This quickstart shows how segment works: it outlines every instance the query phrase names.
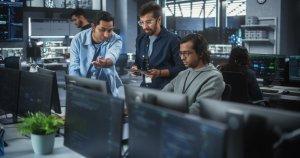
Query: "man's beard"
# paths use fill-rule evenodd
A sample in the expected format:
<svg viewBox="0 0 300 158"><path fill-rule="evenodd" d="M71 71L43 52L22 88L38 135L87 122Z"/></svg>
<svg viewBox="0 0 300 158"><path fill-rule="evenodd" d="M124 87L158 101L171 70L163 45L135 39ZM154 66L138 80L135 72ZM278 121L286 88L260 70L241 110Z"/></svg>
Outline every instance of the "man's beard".
<svg viewBox="0 0 300 158"><path fill-rule="evenodd" d="M150 36L154 35L157 29L157 26L154 27L156 28L150 29L149 28L147 33L144 29L144 33L145 31L147 35L148 34Z"/></svg>

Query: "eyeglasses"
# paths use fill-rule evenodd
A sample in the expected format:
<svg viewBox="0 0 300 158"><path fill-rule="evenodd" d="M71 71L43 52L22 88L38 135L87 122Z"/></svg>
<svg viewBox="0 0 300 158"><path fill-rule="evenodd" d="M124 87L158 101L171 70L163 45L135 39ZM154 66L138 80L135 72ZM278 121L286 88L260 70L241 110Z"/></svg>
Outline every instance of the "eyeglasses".
<svg viewBox="0 0 300 158"><path fill-rule="evenodd" d="M193 52L179 52L179 56L181 57L185 57L185 58L190 56L192 53Z"/></svg>
<svg viewBox="0 0 300 158"><path fill-rule="evenodd" d="M142 20L138 21L138 25L141 26L147 25L148 26L152 25L158 20L155 19L151 19L153 20L141 21Z"/></svg>

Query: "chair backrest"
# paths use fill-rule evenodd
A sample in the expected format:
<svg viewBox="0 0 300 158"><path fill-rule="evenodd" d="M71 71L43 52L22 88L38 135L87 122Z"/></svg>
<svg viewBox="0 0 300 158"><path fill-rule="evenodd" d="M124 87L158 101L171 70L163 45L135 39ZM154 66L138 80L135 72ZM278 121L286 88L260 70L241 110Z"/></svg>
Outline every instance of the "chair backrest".
<svg viewBox="0 0 300 158"><path fill-rule="evenodd" d="M20 57L12 56L8 57L7 56L4 60L4 64L6 68L18 69L19 70L21 66L20 65Z"/></svg>
<svg viewBox="0 0 300 158"><path fill-rule="evenodd" d="M222 95L222 100L230 100L231 92L231 85L227 84L225 84L225 88Z"/></svg>
<svg viewBox="0 0 300 158"><path fill-rule="evenodd" d="M224 71L222 73L224 80L225 83L231 86L230 97L226 100L230 101L244 103L249 103L250 99L248 91L248 87L246 75L242 73L238 72Z"/></svg>

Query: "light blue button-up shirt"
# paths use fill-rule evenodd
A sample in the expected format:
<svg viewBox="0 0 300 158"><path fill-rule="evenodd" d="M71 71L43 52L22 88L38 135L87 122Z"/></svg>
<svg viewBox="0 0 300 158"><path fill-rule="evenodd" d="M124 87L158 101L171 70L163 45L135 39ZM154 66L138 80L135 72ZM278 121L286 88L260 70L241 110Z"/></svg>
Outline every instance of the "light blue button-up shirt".
<svg viewBox="0 0 300 158"><path fill-rule="evenodd" d="M82 77L86 77L86 76L94 55L97 51L92 42L92 28L86 30L79 32L81 33L76 34L71 43L70 50L70 56L69 75L79 76ZM100 51L98 56L101 56L106 58L110 58L113 62L113 66L106 68L96 68L93 66L91 70L92 73L95 74L97 79L105 80L107 84L108 89L112 94L114 96L119 96L118 89L122 84L115 67L116 62L122 49L122 40L120 36L114 33L113 33L112 37L108 40L100 44Z"/></svg>

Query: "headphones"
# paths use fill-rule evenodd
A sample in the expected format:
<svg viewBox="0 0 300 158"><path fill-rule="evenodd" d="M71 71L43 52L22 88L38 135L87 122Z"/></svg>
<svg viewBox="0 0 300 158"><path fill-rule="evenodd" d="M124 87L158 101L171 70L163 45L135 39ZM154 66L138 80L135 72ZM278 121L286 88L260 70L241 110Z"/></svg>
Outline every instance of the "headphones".
<svg viewBox="0 0 300 158"><path fill-rule="evenodd" d="M199 56L203 54L204 49L204 45L203 44L201 45L199 44L203 42L203 38L202 35L195 33L194 32L193 37L195 41L194 45L195 44L197 44L193 47L195 47L197 55L199 55Z"/></svg>

